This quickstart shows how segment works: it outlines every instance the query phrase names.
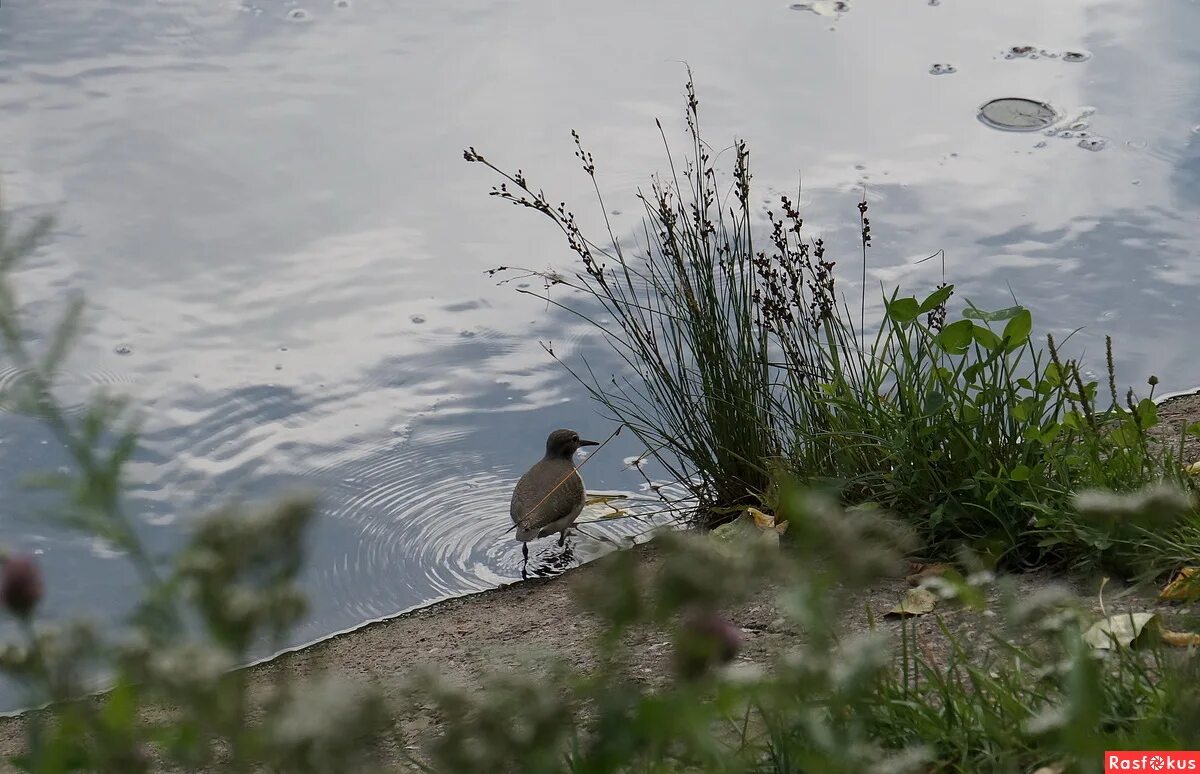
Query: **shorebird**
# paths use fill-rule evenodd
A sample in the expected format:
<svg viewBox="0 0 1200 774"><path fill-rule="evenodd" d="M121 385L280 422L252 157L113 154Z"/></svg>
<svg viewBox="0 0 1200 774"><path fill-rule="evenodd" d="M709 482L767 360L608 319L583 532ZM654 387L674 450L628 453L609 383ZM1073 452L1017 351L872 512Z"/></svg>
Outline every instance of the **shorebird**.
<svg viewBox="0 0 1200 774"><path fill-rule="evenodd" d="M580 447L600 445L595 441L582 440L577 432L567 429L552 431L547 439L545 456L531 467L519 480L514 489L510 507L510 515L516 527L516 539L522 542L524 562L528 563L528 541L559 533L559 546L564 544L567 531L582 511L586 493L584 484L573 463L573 455Z"/></svg>

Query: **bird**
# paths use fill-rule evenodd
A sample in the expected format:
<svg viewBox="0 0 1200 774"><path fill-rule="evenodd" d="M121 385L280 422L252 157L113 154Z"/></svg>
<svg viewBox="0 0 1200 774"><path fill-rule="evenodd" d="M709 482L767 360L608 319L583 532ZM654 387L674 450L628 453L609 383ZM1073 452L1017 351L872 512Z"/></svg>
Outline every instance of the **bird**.
<svg viewBox="0 0 1200 774"><path fill-rule="evenodd" d="M522 475L514 488L509 512L516 528L516 540L521 541L524 561L528 563L528 541L559 533L558 546L564 545L567 531L583 509L586 493L585 486L574 465L573 456L578 449L585 446L598 446L598 442L581 439L577 432L569 429L559 429L550 433L546 442L545 456Z"/></svg>

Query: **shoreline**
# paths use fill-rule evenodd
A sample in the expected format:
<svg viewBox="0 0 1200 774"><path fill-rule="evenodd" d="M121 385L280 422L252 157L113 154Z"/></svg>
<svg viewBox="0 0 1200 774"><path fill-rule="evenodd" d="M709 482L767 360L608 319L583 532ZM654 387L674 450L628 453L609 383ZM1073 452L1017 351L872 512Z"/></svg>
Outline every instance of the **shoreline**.
<svg viewBox="0 0 1200 774"><path fill-rule="evenodd" d="M396 711L407 679L417 668L430 667L459 684L478 685L483 675L497 669L516 669L535 660L538 653L552 653L585 670L592 661L592 645L599 630L597 622L575 605L575 590L603 571L602 562L591 561L549 578L533 578L441 600L386 617L375 619L304 645L288 649L244 666L255 695L266 696L280 670L300 678L326 670L378 686ZM765 664L799 634L776 611L769 595L760 595L757 600L728 612L746 639L738 661ZM887 631L900 625L880 618L909 587L903 577L882 579L864 592L857 609L848 611L844 623L848 633L864 632L872 626ZM652 680L670 673L669 637L663 632L648 630L630 633L636 677ZM1098 610L1095 584L1090 580L1038 571L1010 578L1028 594L1052 584L1067 584L1084 605ZM1176 444L1180 428L1200 420L1200 391L1170 396L1158 402L1162 424L1173 429ZM406 707L396 715L396 734L412 750L439 732L436 719L418 708ZM36 708L0 717L0 758L18 754L24 749L25 717ZM1109 592L1108 610L1155 608L1166 615L1187 612L1137 593L1119 595ZM657 551L654 540L628 548L646 572L654 569ZM987 627L987 620L949 609L941 617L970 631ZM1200 460L1200 438L1188 437L1184 448L1187 461ZM385 762L398 767L406 758L406 750L383 748ZM931 640L938 638L935 615L919 619L917 627L927 628ZM0 771L14 770L0 762Z"/></svg>

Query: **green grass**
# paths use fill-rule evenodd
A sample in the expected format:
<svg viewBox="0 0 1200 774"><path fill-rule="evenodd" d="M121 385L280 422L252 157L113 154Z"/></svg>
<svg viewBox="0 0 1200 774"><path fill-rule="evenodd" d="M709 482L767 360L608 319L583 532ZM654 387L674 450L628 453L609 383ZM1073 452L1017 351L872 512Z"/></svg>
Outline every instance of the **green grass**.
<svg viewBox="0 0 1200 774"><path fill-rule="evenodd" d="M772 482L781 472L840 492L846 503L872 503L898 513L916 527L930 552L947 556L964 547L1001 567L1107 561L1119 541L1125 554L1132 544L1079 519L1071 503L1074 493L1092 488L1130 492L1162 480L1189 487L1176 458L1182 443L1154 441L1158 421L1152 395L1118 394L1109 340L1106 385L1084 379L1082 365L1061 355L1057 341L1036 336L1032 311L1016 303L1003 310L955 304L955 287L944 282L930 293L912 297L895 288L882 297L883 315L866 326L866 264L872 236L867 202L859 204L864 290L854 311L837 289L833 263L821 239L807 239L796 203L784 195L765 224L751 216L750 152L743 141L734 142L729 187L702 135L695 90L689 78L686 107L688 157L676 159L662 130L670 173L653 178L649 192L640 196L646 214L636 249L606 229L605 240L594 241L583 234L572 211L551 201L520 172L509 174L471 147L464 156L504 177L492 195L547 216L562 230L582 269L572 276L542 273L550 284L566 284L584 294L545 299L591 324L624 363L621 373L597 373L586 360L568 366L610 418L629 427L674 477L692 487L702 522L715 523L749 504L770 506ZM1171 561L1200 553L1196 514L1181 521L1169 539ZM576 156L593 183L600 211L606 212L594 160L575 133ZM1137 571L1167 571L1162 541L1151 538Z"/></svg>

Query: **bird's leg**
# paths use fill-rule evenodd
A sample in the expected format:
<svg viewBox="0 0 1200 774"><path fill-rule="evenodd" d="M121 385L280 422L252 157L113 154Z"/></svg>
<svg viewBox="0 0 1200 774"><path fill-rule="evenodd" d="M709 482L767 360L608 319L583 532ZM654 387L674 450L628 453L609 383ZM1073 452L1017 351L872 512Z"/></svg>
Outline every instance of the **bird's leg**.
<svg viewBox="0 0 1200 774"><path fill-rule="evenodd" d="M523 541L522 546L523 553L522 574L522 580L527 579L528 550L528 543Z"/></svg>
<svg viewBox="0 0 1200 774"><path fill-rule="evenodd" d="M567 534L567 530L565 528L560 534L558 542L558 546L561 547L565 544Z"/></svg>

